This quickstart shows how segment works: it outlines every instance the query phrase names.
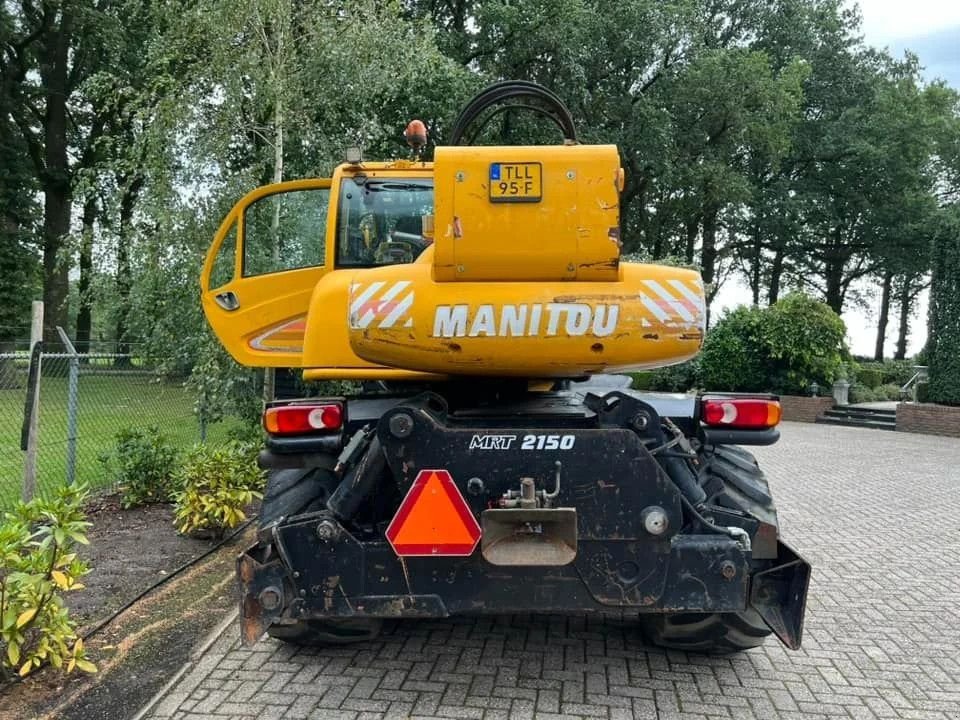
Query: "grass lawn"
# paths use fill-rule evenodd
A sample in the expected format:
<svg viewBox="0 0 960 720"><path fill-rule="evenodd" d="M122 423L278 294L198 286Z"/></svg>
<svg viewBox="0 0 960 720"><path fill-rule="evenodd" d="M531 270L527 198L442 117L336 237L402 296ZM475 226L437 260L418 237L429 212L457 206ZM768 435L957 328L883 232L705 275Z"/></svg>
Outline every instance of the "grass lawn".
<svg viewBox="0 0 960 720"><path fill-rule="evenodd" d="M125 428L144 428L156 426L175 448L188 449L200 440L199 422L193 412L193 396L180 385L157 382L152 376L128 373L112 375L81 375L79 379L75 479L95 488L108 486L113 483L99 459L100 455L113 449L116 431ZM43 376L41 386L38 445L38 487L41 494L65 483L67 442L67 378ZM24 454L20 449L20 438L26 390L19 389L0 389L0 509L7 509L20 497L23 474ZM208 442L220 442L224 440L230 427L229 423L218 423L208 428Z"/></svg>

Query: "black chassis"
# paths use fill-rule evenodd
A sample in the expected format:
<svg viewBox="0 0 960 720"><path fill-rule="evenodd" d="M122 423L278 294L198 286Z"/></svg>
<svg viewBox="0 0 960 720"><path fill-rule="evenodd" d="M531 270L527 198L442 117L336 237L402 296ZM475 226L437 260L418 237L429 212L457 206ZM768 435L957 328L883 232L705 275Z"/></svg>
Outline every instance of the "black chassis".
<svg viewBox="0 0 960 720"><path fill-rule="evenodd" d="M753 607L787 647L799 648L810 566L778 538L775 513L768 507L729 509L704 505L694 508L652 453L663 439L663 422L655 407L678 414L669 420L689 436L705 442L692 399L659 399L625 389L597 394L588 391L555 393L500 406L450 408L444 398L429 391L413 397L350 398L344 433L336 438L271 438L260 462L267 467L294 467L309 461L314 451L335 452L362 428L373 430L386 458L388 480L374 489L368 502L396 507L421 469L447 469L478 521L524 478L534 478L537 489L553 490L559 468L559 493L551 506L576 510L576 554L567 565L509 566L490 564L478 548L468 557L398 557L383 535L391 516L365 523L341 516L331 500L326 510L281 519L261 529L258 543L240 556L242 634L246 643L255 643L271 623L313 619L445 617L456 614L532 612L622 615L653 612L738 612ZM651 506L666 511L668 530L657 537L645 530L642 517ZM776 440L776 430L763 433L733 433L727 442L767 444ZM560 436L566 449L540 450L527 437ZM357 482L348 472L342 483Z"/></svg>

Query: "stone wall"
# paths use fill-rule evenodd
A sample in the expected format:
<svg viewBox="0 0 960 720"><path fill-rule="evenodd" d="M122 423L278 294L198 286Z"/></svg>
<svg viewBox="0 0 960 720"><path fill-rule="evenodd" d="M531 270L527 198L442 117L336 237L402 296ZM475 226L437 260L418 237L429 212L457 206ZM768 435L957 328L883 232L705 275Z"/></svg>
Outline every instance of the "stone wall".
<svg viewBox="0 0 960 720"><path fill-rule="evenodd" d="M960 437L960 407L955 407L921 403L900 403L897 408L896 421L896 429L900 431L957 437Z"/></svg>
<svg viewBox="0 0 960 720"><path fill-rule="evenodd" d="M792 396L782 395L780 399L783 413L782 419L786 421L807 422L813 423L817 416L827 410L832 408L834 404L832 397L814 397Z"/></svg>

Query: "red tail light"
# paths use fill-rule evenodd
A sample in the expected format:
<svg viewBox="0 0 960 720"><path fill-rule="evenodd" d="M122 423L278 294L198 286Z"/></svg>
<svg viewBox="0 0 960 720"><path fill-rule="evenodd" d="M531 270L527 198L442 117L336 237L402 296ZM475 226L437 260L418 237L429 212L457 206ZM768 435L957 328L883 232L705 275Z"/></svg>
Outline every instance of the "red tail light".
<svg viewBox="0 0 960 720"><path fill-rule="evenodd" d="M267 432L274 435L297 435L313 433L319 431L339 430L343 424L343 409L340 403L324 403L322 404L301 404L270 407L265 410L263 417L263 425Z"/></svg>
<svg viewBox="0 0 960 720"><path fill-rule="evenodd" d="M779 402L775 400L755 398L717 397L707 397L702 398L701 417L704 423L711 426L739 429L764 429L776 426L781 421L781 407Z"/></svg>

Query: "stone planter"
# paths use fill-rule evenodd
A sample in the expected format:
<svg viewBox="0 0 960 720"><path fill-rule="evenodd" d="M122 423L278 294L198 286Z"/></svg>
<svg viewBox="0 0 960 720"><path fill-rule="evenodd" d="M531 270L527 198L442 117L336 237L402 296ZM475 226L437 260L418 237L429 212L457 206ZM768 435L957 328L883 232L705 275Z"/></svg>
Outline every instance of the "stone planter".
<svg viewBox="0 0 960 720"><path fill-rule="evenodd" d="M849 398L848 400L850 384L847 380L842 379L834 382L833 387L833 400L835 405L840 406L844 406L849 404Z"/></svg>

